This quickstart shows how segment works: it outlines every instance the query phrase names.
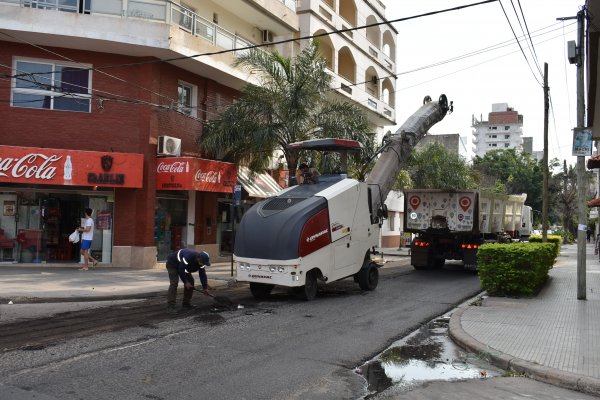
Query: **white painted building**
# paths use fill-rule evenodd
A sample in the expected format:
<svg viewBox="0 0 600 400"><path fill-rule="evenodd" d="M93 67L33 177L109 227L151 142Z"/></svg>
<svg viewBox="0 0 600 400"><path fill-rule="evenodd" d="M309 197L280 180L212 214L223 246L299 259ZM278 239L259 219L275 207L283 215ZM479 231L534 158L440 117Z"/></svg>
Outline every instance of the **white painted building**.
<svg viewBox="0 0 600 400"><path fill-rule="evenodd" d="M492 111L488 115L488 120L472 118L473 137L473 149L474 155L482 157L487 152L492 150L507 149L515 149L520 152L522 150L523 140L522 136L523 116L505 103L497 103L492 105Z"/></svg>
<svg viewBox="0 0 600 400"><path fill-rule="evenodd" d="M378 138L382 137L387 127L395 125L396 85L395 75L396 71L397 31L392 25L386 22L384 2L377 0L304 0L297 3L297 14L299 19L301 36L319 35L336 30L344 30L344 32L319 37L322 53L327 61L327 67L333 77L333 94L339 100L353 101L366 112L372 131L377 133ZM402 199L401 194L393 192L387 197L388 218L383 224L381 232L381 247L397 247L400 242L402 207ZM353 27L380 24L363 29L352 30Z"/></svg>
<svg viewBox="0 0 600 400"><path fill-rule="evenodd" d="M385 5L379 0L305 0L297 2L297 10L301 37L316 35L324 35L318 37L322 54L327 61L327 67L333 78L332 86L338 99L353 101L365 110L374 131L382 135L384 127L395 124L395 108L396 98L395 91L396 53L397 31L385 18ZM322 34L340 30L344 32L327 35ZM366 28L354 29L362 26L380 24Z"/></svg>

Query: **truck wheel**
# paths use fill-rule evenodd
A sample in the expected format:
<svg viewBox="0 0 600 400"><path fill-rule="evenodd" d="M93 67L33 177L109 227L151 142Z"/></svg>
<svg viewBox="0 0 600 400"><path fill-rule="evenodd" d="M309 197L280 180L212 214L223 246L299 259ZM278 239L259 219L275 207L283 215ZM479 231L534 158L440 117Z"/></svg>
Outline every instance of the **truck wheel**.
<svg viewBox="0 0 600 400"><path fill-rule="evenodd" d="M358 279L359 287L364 291L372 291L377 287L379 275L377 267L370 265L365 268L362 268L358 273Z"/></svg>
<svg viewBox="0 0 600 400"><path fill-rule="evenodd" d="M305 285L300 288L300 297L305 300L309 301L313 300L316 296L317 292L317 274L316 270L311 270L306 273Z"/></svg>
<svg viewBox="0 0 600 400"><path fill-rule="evenodd" d="M274 286L275 285L252 282L250 284L250 290L252 294L256 299L260 299L263 300L268 298Z"/></svg>

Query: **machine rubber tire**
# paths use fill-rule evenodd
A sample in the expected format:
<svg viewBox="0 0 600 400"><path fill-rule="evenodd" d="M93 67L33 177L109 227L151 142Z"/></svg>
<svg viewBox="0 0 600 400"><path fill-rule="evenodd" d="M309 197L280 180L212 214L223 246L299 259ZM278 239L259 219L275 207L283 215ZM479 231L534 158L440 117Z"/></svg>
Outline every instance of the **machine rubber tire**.
<svg viewBox="0 0 600 400"><path fill-rule="evenodd" d="M360 288L364 291L370 291L374 290L377 286L379 277L378 268L372 265L370 265L361 269L358 273L358 283Z"/></svg>
<svg viewBox="0 0 600 400"><path fill-rule="evenodd" d="M300 297L305 300L309 301L313 300L316 296L317 292L317 270L311 270L306 273L305 285L300 288Z"/></svg>
<svg viewBox="0 0 600 400"><path fill-rule="evenodd" d="M263 300L268 298L274 286L275 285L259 283L254 282L250 282L250 290L254 298Z"/></svg>

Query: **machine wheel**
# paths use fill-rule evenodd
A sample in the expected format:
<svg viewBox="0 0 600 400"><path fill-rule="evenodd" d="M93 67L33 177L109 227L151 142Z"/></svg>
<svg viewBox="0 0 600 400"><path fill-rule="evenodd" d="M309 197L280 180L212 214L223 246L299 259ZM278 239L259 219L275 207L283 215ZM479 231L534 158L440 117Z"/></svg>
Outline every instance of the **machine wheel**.
<svg viewBox="0 0 600 400"><path fill-rule="evenodd" d="M259 283L254 282L250 282L250 290L252 294L256 299L260 299L263 300L268 298L274 286L275 285Z"/></svg>
<svg viewBox="0 0 600 400"><path fill-rule="evenodd" d="M300 297L305 300L309 301L313 300L316 296L317 292L317 274L316 270L311 270L306 273L305 285L300 288Z"/></svg>
<svg viewBox="0 0 600 400"><path fill-rule="evenodd" d="M377 286L379 277L378 268L372 265L368 265L367 267L361 269L358 273L358 283L360 288L365 291L370 291L374 290Z"/></svg>

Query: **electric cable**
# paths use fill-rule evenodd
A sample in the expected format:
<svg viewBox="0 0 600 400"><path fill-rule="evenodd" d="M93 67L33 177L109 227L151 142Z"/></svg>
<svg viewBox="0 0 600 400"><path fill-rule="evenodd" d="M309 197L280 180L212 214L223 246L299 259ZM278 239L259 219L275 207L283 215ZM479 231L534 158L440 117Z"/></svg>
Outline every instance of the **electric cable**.
<svg viewBox="0 0 600 400"><path fill-rule="evenodd" d="M531 72L538 84L542 87L544 87L543 86L534 72L528 59L519 41L517 39L517 42L524 57ZM509 18L503 5L501 0L499 0L499 3L505 16L508 23L513 34L516 40L517 36L516 33L513 28Z"/></svg>

